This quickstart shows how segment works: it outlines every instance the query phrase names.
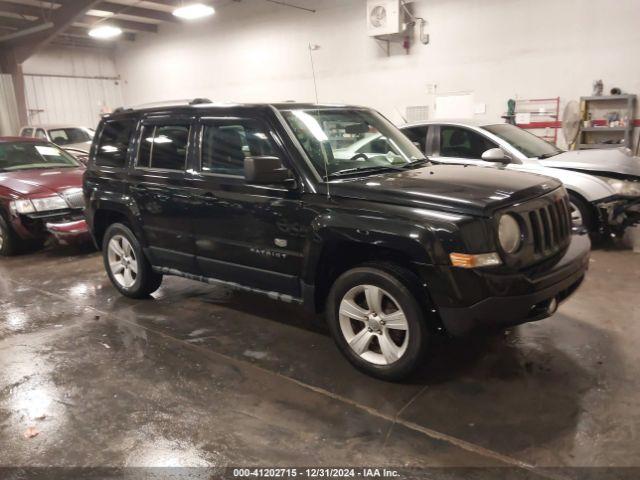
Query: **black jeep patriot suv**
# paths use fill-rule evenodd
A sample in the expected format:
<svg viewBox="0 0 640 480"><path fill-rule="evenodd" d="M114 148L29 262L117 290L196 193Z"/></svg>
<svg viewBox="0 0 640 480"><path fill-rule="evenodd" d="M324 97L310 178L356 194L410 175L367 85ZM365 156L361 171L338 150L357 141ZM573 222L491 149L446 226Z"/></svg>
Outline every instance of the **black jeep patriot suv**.
<svg viewBox="0 0 640 480"><path fill-rule="evenodd" d="M176 275L262 294L324 312L339 349L358 369L385 379L400 379L419 364L430 337L440 332L456 335L487 325L512 325L548 317L580 284L588 267L589 238L572 234L567 195L559 181L542 176L487 168L433 164L383 116L373 110L358 107L287 103L281 104L225 105L199 100L182 105L121 109L103 119L95 137L84 182L87 219L113 285L124 295L141 299L159 288L164 275ZM383 142L368 142L370 135L383 136Z"/></svg>

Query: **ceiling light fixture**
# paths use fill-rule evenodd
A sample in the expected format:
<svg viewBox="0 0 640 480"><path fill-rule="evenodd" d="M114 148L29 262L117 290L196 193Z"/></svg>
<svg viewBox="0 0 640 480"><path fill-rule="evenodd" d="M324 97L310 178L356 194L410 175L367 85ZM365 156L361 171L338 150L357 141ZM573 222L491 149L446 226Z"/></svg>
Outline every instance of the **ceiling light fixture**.
<svg viewBox="0 0 640 480"><path fill-rule="evenodd" d="M209 16L214 14L215 10L212 6L201 3L194 3L192 4L184 5L176 8L172 13L176 17L187 20L192 20L201 18Z"/></svg>
<svg viewBox="0 0 640 480"><path fill-rule="evenodd" d="M115 26L109 25L100 25L89 30L88 35L94 38L101 39L109 39L114 38L120 36L123 32L121 28Z"/></svg>

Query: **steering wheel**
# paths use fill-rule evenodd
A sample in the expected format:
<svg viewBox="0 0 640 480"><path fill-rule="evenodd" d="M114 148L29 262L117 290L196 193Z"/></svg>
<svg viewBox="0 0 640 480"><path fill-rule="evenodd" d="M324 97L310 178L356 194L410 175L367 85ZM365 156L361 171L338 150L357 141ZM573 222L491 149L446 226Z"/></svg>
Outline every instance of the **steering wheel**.
<svg viewBox="0 0 640 480"><path fill-rule="evenodd" d="M349 161L354 161L360 159L362 160L360 161L366 161L369 159L367 155L363 153L357 153L357 154L350 158Z"/></svg>

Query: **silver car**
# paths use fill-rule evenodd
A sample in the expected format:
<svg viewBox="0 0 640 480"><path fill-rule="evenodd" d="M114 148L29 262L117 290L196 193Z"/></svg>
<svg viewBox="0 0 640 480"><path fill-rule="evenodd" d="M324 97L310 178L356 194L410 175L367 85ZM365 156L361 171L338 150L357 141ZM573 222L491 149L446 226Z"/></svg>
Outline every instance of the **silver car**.
<svg viewBox="0 0 640 480"><path fill-rule="evenodd" d="M21 128L19 136L24 137L41 139L55 144L65 149L76 151L84 152L88 154L94 134L94 130L88 127L65 125L34 125L32 126L25 126Z"/></svg>
<svg viewBox="0 0 640 480"><path fill-rule="evenodd" d="M594 171L587 174L572 170L569 161L563 169L564 163L557 161L562 156L569 156L575 152L565 152L527 131L509 124L477 122L472 120L454 121L439 120L408 124L400 127L407 136L422 149L429 158L438 162L464 164L511 169L531 173L536 173L556 178L563 182L570 195L574 227L587 229L591 233L605 233L622 234L625 228L640 221L640 181L611 178ZM544 163L553 159L553 167Z"/></svg>

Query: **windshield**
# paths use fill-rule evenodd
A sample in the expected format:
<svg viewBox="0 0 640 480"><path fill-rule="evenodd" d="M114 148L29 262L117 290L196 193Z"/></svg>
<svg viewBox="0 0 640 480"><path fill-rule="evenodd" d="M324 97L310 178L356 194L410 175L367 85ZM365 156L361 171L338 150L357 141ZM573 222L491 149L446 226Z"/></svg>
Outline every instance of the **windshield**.
<svg viewBox="0 0 640 480"><path fill-rule="evenodd" d="M387 169L396 169L426 159L418 148L393 125L376 112L364 109L332 108L322 107L317 109L296 109L282 111L283 115L307 154L319 175L325 179L353 173L373 173Z"/></svg>
<svg viewBox="0 0 640 480"><path fill-rule="evenodd" d="M0 143L0 171L10 171L30 169L65 168L80 166L72 156L53 145L30 142L18 142L16 143Z"/></svg>
<svg viewBox="0 0 640 480"><path fill-rule="evenodd" d="M60 128L56 129L52 129L48 130L49 138L58 145L65 145L90 141L92 140L93 136L92 132L88 129L82 128Z"/></svg>
<svg viewBox="0 0 640 480"><path fill-rule="evenodd" d="M499 137L508 143L528 158L539 157L545 158L562 153L562 150L531 133L514 125L508 124L497 124L482 127L482 128Z"/></svg>

